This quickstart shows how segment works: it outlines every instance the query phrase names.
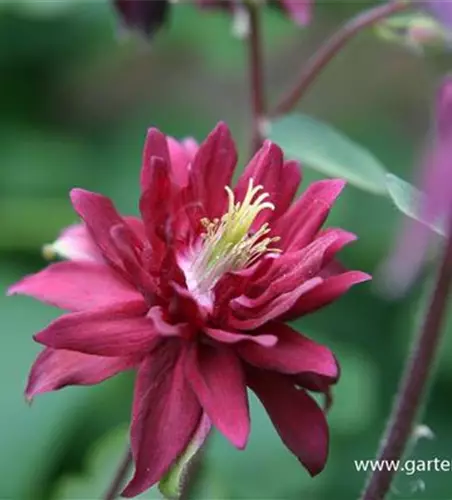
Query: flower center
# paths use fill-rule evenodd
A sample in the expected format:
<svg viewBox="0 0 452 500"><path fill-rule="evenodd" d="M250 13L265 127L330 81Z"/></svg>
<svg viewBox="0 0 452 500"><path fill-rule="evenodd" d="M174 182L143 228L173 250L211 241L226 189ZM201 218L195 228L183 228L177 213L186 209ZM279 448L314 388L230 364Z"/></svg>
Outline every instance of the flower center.
<svg viewBox="0 0 452 500"><path fill-rule="evenodd" d="M191 262L191 266L185 266L188 287L193 292L203 295L210 292L216 283L224 273L239 270L251 265L264 254L281 251L270 246L275 242L279 241L279 237L268 237L270 230L269 225L265 223L255 231L251 231L251 227L257 216L265 209L274 210L274 205L268 200L269 194L262 191L263 185L253 186L253 180L251 177L246 194L242 202L236 202L233 191L227 186L225 187L228 197L228 211L219 219L202 219L201 222L206 231L201 235L202 240L195 257Z"/></svg>

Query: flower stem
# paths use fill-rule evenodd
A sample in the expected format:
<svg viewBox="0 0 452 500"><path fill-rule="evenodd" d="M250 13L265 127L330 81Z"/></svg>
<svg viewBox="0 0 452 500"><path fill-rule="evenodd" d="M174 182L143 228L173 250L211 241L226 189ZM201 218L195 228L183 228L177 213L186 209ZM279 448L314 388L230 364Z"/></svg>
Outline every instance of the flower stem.
<svg viewBox="0 0 452 500"><path fill-rule="evenodd" d="M273 116L278 116L286 113L290 111L304 95L311 85L327 65L353 37L367 27L372 25L390 15L403 10L410 5L403 0L398 0L363 11L348 21L337 31L321 45L302 68L294 86L285 93L271 114Z"/></svg>
<svg viewBox="0 0 452 500"><path fill-rule="evenodd" d="M116 499L119 495L124 485L125 480L128 473L132 464L132 455L129 447L127 450L123 458L120 463L118 468L102 500L112 500Z"/></svg>
<svg viewBox="0 0 452 500"><path fill-rule="evenodd" d="M447 311L447 299L451 289L452 279L452 219L451 221L448 239L429 305L418 336L414 342L411 355L406 363L400 386L387 427L381 442L378 460L399 460L403 454L412 432L418 410L424 394L429 375L432 370L440 338L441 327ZM372 472L362 496L362 500L382 500L388 492L395 472L388 468Z"/></svg>
<svg viewBox="0 0 452 500"><path fill-rule="evenodd" d="M265 106L264 83L262 50L260 8L259 6L250 2L246 4L249 17L249 27L250 31L248 37L249 59L249 64L251 91L252 123L252 153L256 152L262 144L263 140L261 129L265 114Z"/></svg>

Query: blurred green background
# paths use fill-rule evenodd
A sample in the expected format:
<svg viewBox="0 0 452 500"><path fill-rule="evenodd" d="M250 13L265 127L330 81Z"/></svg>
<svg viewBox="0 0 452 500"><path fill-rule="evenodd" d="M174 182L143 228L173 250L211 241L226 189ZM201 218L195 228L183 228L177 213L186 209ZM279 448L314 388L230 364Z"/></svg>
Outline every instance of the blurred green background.
<svg viewBox="0 0 452 500"><path fill-rule="evenodd" d="M123 213L136 213L141 150L147 126L153 125L174 136L202 139L220 118L228 122L240 147L242 163L247 160L250 122L244 44L231 36L231 19L222 13L206 13L184 4L173 8L171 23L157 35L151 45L118 37L115 15L106 1L70 1L0 0L0 280L3 289L27 273L36 271L45 265L39 248L55 238L60 228L76 220L68 200L68 190L76 185L111 196ZM329 420L331 425L331 452L326 471L312 480L283 446L258 403L252 399L253 425L250 444L245 452L236 451L217 434L211 439L193 495L197 499L339 500L356 498L366 477L354 469L353 460L372 458L391 403L423 292L422 282L402 301L390 302L372 284L361 285L332 306L299 322L298 329L334 348L343 368ZM93 388L73 388L36 398L31 408L24 401L23 390L30 365L39 349L31 335L58 315L58 311L23 297L7 298L2 295L0 301L2 344L0 351L0 499L100 499L125 447L133 377L127 374ZM371 31L358 37L328 68L300 106L303 111L331 122L368 148L392 171L409 180L428 125L437 78L451 62L446 57L425 59L377 39ZM277 11L265 10L264 23L267 89L270 102L288 85L307 56L336 24L366 4L336 2L317 5L314 25L302 31ZM344 253L344 261L353 268L374 272L389 251L402 219L388 201L349 187L335 208L329 223L356 232L361 239ZM452 381L452 339L445 342L424 421L437 437L417 443L410 457L452 459L452 441L450 385ZM396 479L394 492L397 498L452 499L452 473L434 472ZM317 176L305 171L305 184ZM158 498L158 492L151 492L143 498Z"/></svg>

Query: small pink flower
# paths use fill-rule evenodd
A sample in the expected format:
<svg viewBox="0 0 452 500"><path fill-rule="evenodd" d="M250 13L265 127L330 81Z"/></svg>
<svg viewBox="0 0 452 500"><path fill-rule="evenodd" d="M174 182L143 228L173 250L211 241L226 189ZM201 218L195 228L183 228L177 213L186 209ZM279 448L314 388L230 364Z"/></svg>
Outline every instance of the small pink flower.
<svg viewBox="0 0 452 500"><path fill-rule="evenodd" d="M35 339L46 346L33 365L26 390L27 398L68 385L92 385L130 368L137 369L130 438L136 472L123 493L129 497L138 495L161 479L195 434L204 436L211 423L239 449L245 448L251 427L246 386L259 396L283 442L313 476L324 468L328 450L328 429L324 413L307 391L327 393L339 376L338 364L330 350L300 334L283 322L317 310L338 298L354 284L370 279L366 273L345 270L333 261L337 252L356 237L338 228L320 229L345 182L337 179L313 183L297 201L293 201L301 178L297 162L283 160L283 153L277 145L266 142L250 162L234 187L230 187L237 159L236 149L227 126L220 123L198 148L193 142L179 143L154 129L149 130L144 150L141 178L140 219L120 217L109 198L77 188L71 191L71 200L84 225L78 227L71 252L65 252L70 260L54 264L10 287L9 294L22 293L70 311L35 335Z"/></svg>
<svg viewBox="0 0 452 500"><path fill-rule="evenodd" d="M282 8L286 11L290 18L296 23L302 26L308 25L311 21L312 17L313 4L313 0L280 0L280 4Z"/></svg>
<svg viewBox="0 0 452 500"><path fill-rule="evenodd" d="M431 143L426 153L420 177L419 185L425 196L420 207L421 218L428 224L434 225L440 221L448 221L452 215L452 184L451 180L452 166L452 77L447 77L442 84L438 92L435 119L435 129ZM424 261L433 232L427 226L409 219L405 226L394 253L385 266L386 279L389 283L393 293L398 294L403 293L415 279Z"/></svg>

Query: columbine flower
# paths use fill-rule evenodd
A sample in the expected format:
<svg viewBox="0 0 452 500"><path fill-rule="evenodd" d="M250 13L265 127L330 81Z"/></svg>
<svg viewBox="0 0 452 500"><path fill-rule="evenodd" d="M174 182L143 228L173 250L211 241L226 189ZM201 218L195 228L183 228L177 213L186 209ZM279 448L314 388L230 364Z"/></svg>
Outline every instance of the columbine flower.
<svg viewBox="0 0 452 500"><path fill-rule="evenodd" d="M152 128L148 133L141 172L140 218L121 218L108 198L76 188L71 193L72 202L84 225L61 236L66 244L52 247L71 260L54 264L12 286L9 292L28 295L70 311L35 335L35 339L46 346L33 365L26 390L27 398L71 384L94 384L132 367L137 370L131 429L131 444L136 472L123 494L133 497L156 483L174 462L200 427L212 424L239 449L245 448L251 428L246 385L259 396L283 441L313 476L321 471L327 458L328 430L324 413L306 391L327 392L339 377L338 365L331 351L295 331L283 322L319 309L342 295L354 284L367 280L369 275L356 271L346 271L334 264L335 254L356 236L338 228L320 229L344 184L342 180L326 180L312 184L298 201L292 202L301 178L298 165L292 161L284 162L281 149L268 141L249 163L234 188L230 184L238 155L226 125L220 123L196 151L193 143L180 144Z"/></svg>
<svg viewBox="0 0 452 500"><path fill-rule="evenodd" d="M428 149L421 174L420 187L424 194L420 208L421 219L427 224L434 225L441 221L447 221L452 215L452 185L451 181L452 167L452 77L447 77L441 86L438 93L435 120L435 131L432 143ZM426 225L410 220L406 225L394 253L386 264L384 274L393 294L397 295L404 292L416 277L423 263L431 240L432 232Z"/></svg>

